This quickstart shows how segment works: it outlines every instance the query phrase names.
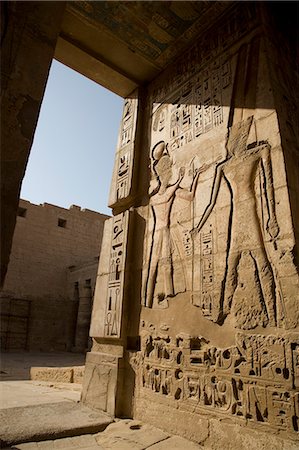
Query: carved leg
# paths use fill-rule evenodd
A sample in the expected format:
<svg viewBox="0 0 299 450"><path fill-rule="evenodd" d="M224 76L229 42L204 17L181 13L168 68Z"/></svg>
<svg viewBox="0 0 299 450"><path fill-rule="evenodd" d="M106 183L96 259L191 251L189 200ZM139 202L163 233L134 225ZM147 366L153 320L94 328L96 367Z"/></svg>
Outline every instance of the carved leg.
<svg viewBox="0 0 299 450"><path fill-rule="evenodd" d="M164 279L165 295L166 297L175 295L174 294L173 278L172 271L172 262L171 257L169 257L164 259Z"/></svg>
<svg viewBox="0 0 299 450"><path fill-rule="evenodd" d="M153 303L154 290L155 286L157 273L158 265L158 260L159 259L155 258L151 262L149 273L147 288L146 293L146 297L145 306L151 308Z"/></svg>
<svg viewBox="0 0 299 450"><path fill-rule="evenodd" d="M165 297L173 296L174 294L173 278L172 267L172 258L171 254L172 254L170 234L168 228L163 230L162 254L162 260L161 262L163 266L164 278L164 291Z"/></svg>
<svg viewBox="0 0 299 450"><path fill-rule="evenodd" d="M149 273L148 277L146 293L145 306L152 307L153 303L154 292L156 281L158 267L159 261L161 255L162 241L162 236L160 232L157 232L157 236L154 237L154 239L151 259L149 263Z"/></svg>
<svg viewBox="0 0 299 450"><path fill-rule="evenodd" d="M224 295L223 308L223 313L226 317L230 312L232 300L237 284L237 267L240 256L240 254L235 252L230 254L228 258L227 265L227 271L225 281Z"/></svg>
<svg viewBox="0 0 299 450"><path fill-rule="evenodd" d="M276 315L275 292L275 285L273 273L269 262L263 250L256 250L255 252L256 260L258 267L259 274L263 295L267 310L268 317L270 326L276 326Z"/></svg>

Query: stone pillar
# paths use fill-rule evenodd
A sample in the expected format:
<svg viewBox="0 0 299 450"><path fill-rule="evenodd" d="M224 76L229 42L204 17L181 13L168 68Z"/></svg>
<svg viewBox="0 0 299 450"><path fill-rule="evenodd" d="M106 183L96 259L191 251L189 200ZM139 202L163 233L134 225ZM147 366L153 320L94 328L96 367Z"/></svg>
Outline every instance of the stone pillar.
<svg viewBox="0 0 299 450"><path fill-rule="evenodd" d="M1 145L1 220L2 224L1 243L1 285L3 284L8 262L18 207L21 184L25 171L28 157L31 146L47 79L56 44L65 7L65 2L25 2L11 1L1 3Z"/></svg>
<svg viewBox="0 0 299 450"><path fill-rule="evenodd" d="M85 352L88 348L88 341L90 322L92 307L92 289L90 283L87 283L91 280L85 280L84 286L79 286L79 293L78 310L76 323L75 340L75 346L73 351L78 352Z"/></svg>
<svg viewBox="0 0 299 450"><path fill-rule="evenodd" d="M135 320L134 327L130 326L130 320L129 315L133 316L139 303L130 305L130 295L135 297L134 290L136 285L130 270L132 265L131 256L131 249L134 238L134 211L132 207L136 201L136 168L138 167L136 151L138 144L138 120L140 123L140 114L138 92L134 92L131 97L125 100L115 160L109 204L113 209L114 217L106 221L104 231L97 279L96 283L90 333L93 340L93 346L91 352L87 354L85 374L82 397L83 402L93 407L101 409L113 415L132 415L133 377L132 369L128 366L127 355L128 342L131 342L128 335L137 334L139 319Z"/></svg>

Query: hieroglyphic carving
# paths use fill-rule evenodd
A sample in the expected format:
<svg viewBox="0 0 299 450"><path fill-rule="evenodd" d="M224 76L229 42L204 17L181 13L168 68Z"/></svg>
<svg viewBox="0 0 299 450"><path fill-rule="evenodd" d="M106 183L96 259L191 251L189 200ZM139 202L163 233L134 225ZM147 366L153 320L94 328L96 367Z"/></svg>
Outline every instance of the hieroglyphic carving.
<svg viewBox="0 0 299 450"><path fill-rule="evenodd" d="M192 300L192 304L200 308L204 317L212 321L217 322L219 315L220 302L219 295L219 287L216 287L215 278L215 261L214 263L215 253L214 244L215 233L211 222L205 226L205 229L201 231L199 243L199 256L193 264L199 266L194 268L193 282L192 291L193 289Z"/></svg>
<svg viewBox="0 0 299 450"><path fill-rule="evenodd" d="M117 152L116 153L114 168L114 175L112 183L109 201L109 206L114 206L119 202L124 201L131 193L133 173L134 150L136 135L137 116L138 108L138 98L128 98L125 100L122 119L119 136Z"/></svg>
<svg viewBox="0 0 299 450"><path fill-rule="evenodd" d="M206 410L231 415L250 422L256 422L290 432L298 432L298 394L295 375L297 360L292 353L299 343L297 335L283 337L255 335L238 333L235 346L221 349L213 346L203 337L192 337L185 334L180 334L173 338L164 333L158 333L151 327L151 331L143 330L139 363L136 369L143 396L151 393L155 395L159 394L158 400L163 401L164 396L173 402L175 408L200 413Z"/></svg>
<svg viewBox="0 0 299 450"><path fill-rule="evenodd" d="M117 173L117 200L119 200L125 198L128 194L128 190L129 186L128 182L129 178L130 164L130 151L126 147L125 151L121 151L119 155L119 165Z"/></svg>
<svg viewBox="0 0 299 450"><path fill-rule="evenodd" d="M213 29L204 34L201 39L194 44L188 51L184 52L182 56L172 68L162 82L158 79L153 85L150 101L160 101L161 102L185 82L200 70L205 69L211 64L211 61L216 59L221 52L222 54L220 61L222 84L225 88L230 82L231 72L227 64L227 57L225 53L232 43L245 34L256 25L258 15L253 4L249 5L245 5L241 12L240 9L235 9L227 20L221 24L217 28L213 27Z"/></svg>
<svg viewBox="0 0 299 450"><path fill-rule="evenodd" d="M298 387L298 382L295 377L296 365L296 359L292 349L298 345L298 340L295 336L291 339L287 337L278 337L271 335L267 336L255 335L247 335L239 332L236 336L237 345L242 355L243 359L234 373L239 373L242 377L255 378L261 378L264 380L282 383L290 389Z"/></svg>
<svg viewBox="0 0 299 450"><path fill-rule="evenodd" d="M134 112L135 114L133 99L129 98L125 100L121 130L120 146L121 148L131 143L133 138Z"/></svg>
<svg viewBox="0 0 299 450"><path fill-rule="evenodd" d="M169 130L169 147L171 152L184 146L223 123L223 110L222 91L230 85L230 61L226 60L224 65L217 61L203 72L195 76L181 87L172 97L165 100L154 113L152 129L158 136L160 132L164 136L166 125Z"/></svg>
<svg viewBox="0 0 299 450"><path fill-rule="evenodd" d="M183 244L185 252L185 254L188 258L188 256L192 256L193 254L192 238L191 238L189 230L183 230Z"/></svg>
<svg viewBox="0 0 299 450"><path fill-rule="evenodd" d="M200 252L201 258L200 262L201 268L201 301L199 306L201 307L203 315L209 318L213 318L214 306L214 282L213 257L214 259L213 250L213 235L211 227L208 233L202 232L200 240Z"/></svg>
<svg viewBox="0 0 299 450"><path fill-rule="evenodd" d="M121 316L124 288L124 271L126 255L126 247L128 235L128 212L113 217L112 232L110 252L109 274L108 279L107 294L105 315L104 324L104 336L115 337L120 337L120 332Z"/></svg>

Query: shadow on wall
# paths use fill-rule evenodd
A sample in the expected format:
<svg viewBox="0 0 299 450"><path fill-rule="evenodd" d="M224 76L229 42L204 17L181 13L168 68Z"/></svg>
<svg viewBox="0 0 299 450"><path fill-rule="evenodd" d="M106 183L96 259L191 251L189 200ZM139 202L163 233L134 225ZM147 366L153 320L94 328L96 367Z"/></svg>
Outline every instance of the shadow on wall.
<svg viewBox="0 0 299 450"><path fill-rule="evenodd" d="M5 351L51 351L66 352L72 349L76 327L77 314L78 304L74 301L64 300L63 302L51 299L21 299L15 298L3 297L0 299L1 311L1 349Z"/></svg>

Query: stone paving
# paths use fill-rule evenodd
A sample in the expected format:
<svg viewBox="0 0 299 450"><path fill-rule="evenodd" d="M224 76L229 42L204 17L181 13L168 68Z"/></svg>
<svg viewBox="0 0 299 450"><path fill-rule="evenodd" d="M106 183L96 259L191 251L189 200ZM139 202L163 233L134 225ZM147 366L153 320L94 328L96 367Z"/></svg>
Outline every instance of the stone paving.
<svg viewBox="0 0 299 450"><path fill-rule="evenodd" d="M10 449L27 450L36 450L40 449L49 450L67 450L71 449L78 450L144 450L148 449L153 450L200 450L202 447L192 442L178 436L172 436L158 429L135 420L119 420L107 427L105 431L93 435L89 434L75 437L39 442L33 442L15 445Z"/></svg>
<svg viewBox="0 0 299 450"><path fill-rule="evenodd" d="M0 397L1 401L0 410L0 433L12 438L9 442L24 442L6 447L0 442L0 447L6 449L35 450L40 449L59 450L146 450L194 450L203 448L198 445L180 437L171 435L159 429L135 420L121 420L117 419L109 425L112 419L103 413L102 423L104 427L96 429L99 424L99 419L94 420L93 416L100 413L89 409L79 403L82 386L80 384L36 381L29 381L31 366L64 367L72 367L84 363L84 355L61 353L25 353L3 353L1 358L0 389ZM97 431L107 426L104 431Z"/></svg>
<svg viewBox="0 0 299 450"><path fill-rule="evenodd" d="M51 403L55 403L70 400L76 402L80 400L82 385L78 384L45 382L24 380L20 381L12 380L14 381L4 381L0 382L0 387L1 409L30 406Z"/></svg>

